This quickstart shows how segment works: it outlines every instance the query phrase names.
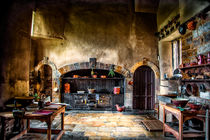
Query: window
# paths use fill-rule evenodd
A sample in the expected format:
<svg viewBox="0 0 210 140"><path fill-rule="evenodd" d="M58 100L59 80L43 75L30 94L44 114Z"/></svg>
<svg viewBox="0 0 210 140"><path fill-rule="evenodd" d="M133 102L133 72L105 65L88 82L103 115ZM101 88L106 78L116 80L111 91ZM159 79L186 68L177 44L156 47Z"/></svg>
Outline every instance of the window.
<svg viewBox="0 0 210 140"><path fill-rule="evenodd" d="M178 68L182 61L181 56L181 39L177 39L177 40L172 41L172 63L173 71Z"/></svg>

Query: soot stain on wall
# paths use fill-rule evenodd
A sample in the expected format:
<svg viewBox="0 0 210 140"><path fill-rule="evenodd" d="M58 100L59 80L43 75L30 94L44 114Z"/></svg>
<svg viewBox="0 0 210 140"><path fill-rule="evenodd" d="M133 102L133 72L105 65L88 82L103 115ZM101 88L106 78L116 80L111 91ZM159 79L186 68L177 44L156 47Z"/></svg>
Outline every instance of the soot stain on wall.
<svg viewBox="0 0 210 140"><path fill-rule="evenodd" d="M40 51L44 52L43 56L47 56L59 67L69 64L77 62L83 62L87 61L91 57L96 57L100 61L104 63L110 63L120 65L129 69L136 63L142 60L143 57L147 57L153 62L157 64L157 41L153 34L156 30L156 18L155 14L147 14L135 13L130 10L129 3L109 4L103 4L95 2L87 6L86 3L81 3L77 4L73 3L66 7L70 7L63 10L64 16L59 18L64 20L64 34L63 46L56 42L63 42L61 41L52 41L41 39L43 40L34 40L42 43L37 43L31 45L37 47L38 44L42 46ZM41 31L47 29L39 26L39 30ZM41 59L36 56L35 60L36 59ZM49 22L48 22L48 24L53 24ZM49 51L44 51L47 49ZM60 21L58 18L58 22ZM36 24L34 27L36 28ZM48 27L52 27L51 25ZM35 64L37 64L37 60Z"/></svg>

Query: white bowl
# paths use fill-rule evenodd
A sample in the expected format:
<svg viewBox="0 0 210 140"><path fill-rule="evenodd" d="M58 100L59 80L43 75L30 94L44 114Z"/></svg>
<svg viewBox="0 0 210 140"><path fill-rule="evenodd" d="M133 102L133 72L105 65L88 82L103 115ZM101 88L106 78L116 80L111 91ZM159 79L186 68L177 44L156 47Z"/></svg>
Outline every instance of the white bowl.
<svg viewBox="0 0 210 140"><path fill-rule="evenodd" d="M82 93L82 94L86 92L84 91L77 91L77 93Z"/></svg>

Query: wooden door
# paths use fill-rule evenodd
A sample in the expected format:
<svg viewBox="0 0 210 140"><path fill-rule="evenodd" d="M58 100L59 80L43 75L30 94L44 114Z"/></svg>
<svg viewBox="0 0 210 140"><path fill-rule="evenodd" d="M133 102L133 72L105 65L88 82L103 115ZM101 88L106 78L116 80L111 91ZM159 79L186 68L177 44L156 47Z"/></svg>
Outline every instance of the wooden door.
<svg viewBox="0 0 210 140"><path fill-rule="evenodd" d="M138 68L137 69L134 74L134 78L133 97L133 108L136 109L147 110L151 110L154 108L155 98L155 76L153 71L150 67L146 66L142 66Z"/></svg>

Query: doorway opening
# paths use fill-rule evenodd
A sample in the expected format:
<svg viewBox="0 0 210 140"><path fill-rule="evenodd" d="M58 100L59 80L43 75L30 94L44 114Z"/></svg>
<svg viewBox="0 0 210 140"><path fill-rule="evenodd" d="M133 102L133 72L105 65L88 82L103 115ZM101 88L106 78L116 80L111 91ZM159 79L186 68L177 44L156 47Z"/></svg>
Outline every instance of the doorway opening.
<svg viewBox="0 0 210 140"><path fill-rule="evenodd" d="M148 66L140 66L135 70L133 79L134 83L133 88L133 109L146 110L152 110L154 109L155 99L155 75L152 69Z"/></svg>
<svg viewBox="0 0 210 140"><path fill-rule="evenodd" d="M40 85L40 88L38 90L40 93L41 94L45 95L45 97L50 97L51 102L52 100L52 68L48 65L42 65L38 71L38 77L40 77L40 81L38 81Z"/></svg>

